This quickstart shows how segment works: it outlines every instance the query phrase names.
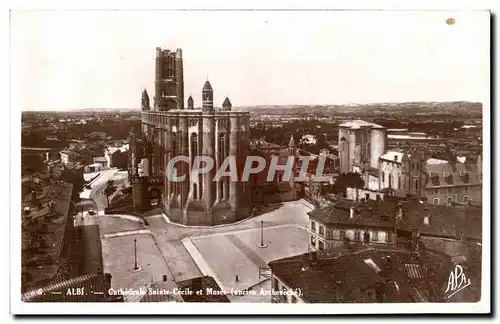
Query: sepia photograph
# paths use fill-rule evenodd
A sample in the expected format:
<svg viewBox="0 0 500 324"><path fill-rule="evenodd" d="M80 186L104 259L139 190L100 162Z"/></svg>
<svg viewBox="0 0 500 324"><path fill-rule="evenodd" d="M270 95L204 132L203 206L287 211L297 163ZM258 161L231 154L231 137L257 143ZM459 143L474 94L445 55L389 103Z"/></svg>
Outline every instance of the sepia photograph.
<svg viewBox="0 0 500 324"><path fill-rule="evenodd" d="M19 116L19 127L10 135L19 137L20 146L11 147L11 312L21 314L242 314L490 313L490 156L490 11L482 10L19 10L10 11L10 110Z"/></svg>

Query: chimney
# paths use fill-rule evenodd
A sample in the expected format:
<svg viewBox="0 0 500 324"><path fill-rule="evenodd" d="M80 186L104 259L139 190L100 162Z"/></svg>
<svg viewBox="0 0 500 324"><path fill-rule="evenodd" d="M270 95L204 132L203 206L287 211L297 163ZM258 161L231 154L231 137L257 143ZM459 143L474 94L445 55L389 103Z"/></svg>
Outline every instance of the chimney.
<svg viewBox="0 0 500 324"><path fill-rule="evenodd" d="M350 208L350 219L354 218L355 212L355 208L356 207L352 206Z"/></svg>

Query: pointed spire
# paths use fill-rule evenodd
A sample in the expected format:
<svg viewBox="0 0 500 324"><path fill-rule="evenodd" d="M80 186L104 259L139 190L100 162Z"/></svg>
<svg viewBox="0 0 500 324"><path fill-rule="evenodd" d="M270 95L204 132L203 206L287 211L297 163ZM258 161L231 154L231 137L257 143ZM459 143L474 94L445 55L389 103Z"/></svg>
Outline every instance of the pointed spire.
<svg viewBox="0 0 500 324"><path fill-rule="evenodd" d="M213 89L209 81L207 80L209 79L207 79L203 87L203 91L213 91Z"/></svg>
<svg viewBox="0 0 500 324"><path fill-rule="evenodd" d="M232 108L232 104L227 96L226 97L222 105L222 106L224 109L225 110L230 110Z"/></svg>
<svg viewBox="0 0 500 324"><path fill-rule="evenodd" d="M141 99L141 106L142 110L149 110L150 105L150 101L149 96L146 89L143 89Z"/></svg>
<svg viewBox="0 0 500 324"><path fill-rule="evenodd" d="M295 147L295 143L294 138L292 133L290 139L288 146L289 147Z"/></svg>
<svg viewBox="0 0 500 324"><path fill-rule="evenodd" d="M188 109L192 109L190 110L194 109L194 101L191 95L190 95L187 101L188 105Z"/></svg>

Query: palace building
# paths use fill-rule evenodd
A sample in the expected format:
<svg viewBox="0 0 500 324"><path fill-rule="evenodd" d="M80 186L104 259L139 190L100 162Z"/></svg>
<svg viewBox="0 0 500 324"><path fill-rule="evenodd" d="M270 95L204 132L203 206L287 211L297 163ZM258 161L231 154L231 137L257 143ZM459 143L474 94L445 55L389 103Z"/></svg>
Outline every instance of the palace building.
<svg viewBox="0 0 500 324"><path fill-rule="evenodd" d="M249 148L249 113L232 111L232 105L229 98L225 98L221 108L214 107L214 91L209 81L205 82L201 92L201 108L195 107L195 100L190 96L187 100L187 109L184 105L184 87L182 50L171 51L156 48L156 59L154 103L151 108L146 89L142 93L141 130L139 134L130 133L129 174L134 186L134 205L139 209L147 209L151 207L151 200L155 200L171 221L187 225L214 225L233 222L248 217L252 211L249 182L232 181L227 175L214 182L215 173L227 156L235 156L239 180ZM211 171L192 177L191 171L196 156L205 156L213 159L215 164ZM167 178L165 173L169 161L177 156L189 156L189 163L179 162L175 164L173 172L178 176L186 175L181 182L174 182Z"/></svg>

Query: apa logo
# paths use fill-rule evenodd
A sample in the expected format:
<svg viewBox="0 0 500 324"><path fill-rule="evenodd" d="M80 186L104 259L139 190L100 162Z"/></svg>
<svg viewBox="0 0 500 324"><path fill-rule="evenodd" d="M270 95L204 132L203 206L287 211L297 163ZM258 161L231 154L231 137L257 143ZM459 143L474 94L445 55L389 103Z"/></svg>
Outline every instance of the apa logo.
<svg viewBox="0 0 500 324"><path fill-rule="evenodd" d="M449 276L447 289L445 292L445 294L449 292L451 294L446 297L446 298L450 298L457 293L469 286L470 286L471 282L466 276L464 272L463 267L459 265L456 265L454 271L451 271Z"/></svg>

